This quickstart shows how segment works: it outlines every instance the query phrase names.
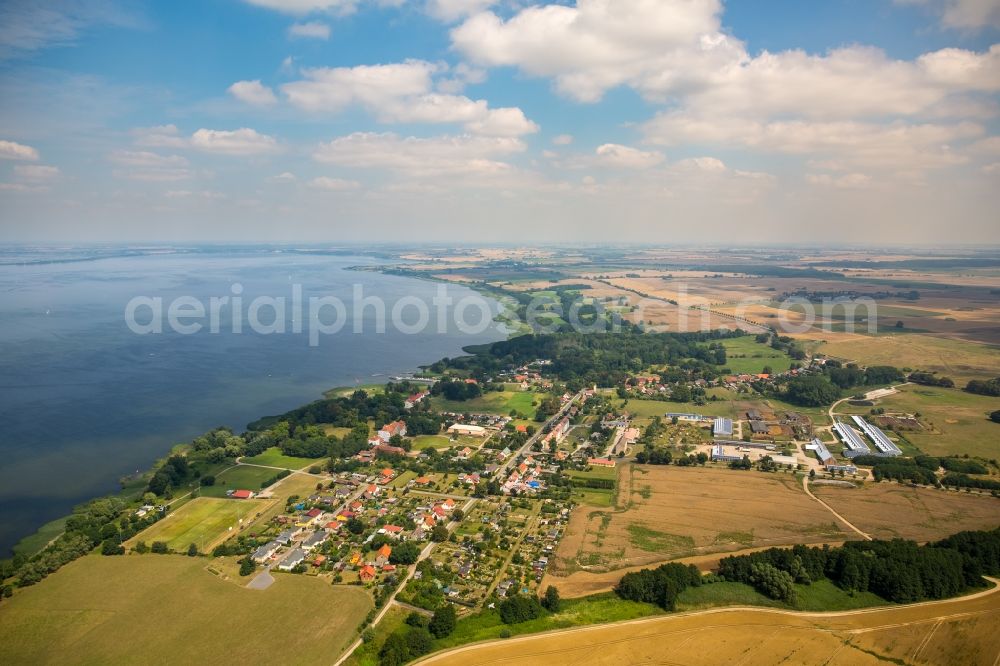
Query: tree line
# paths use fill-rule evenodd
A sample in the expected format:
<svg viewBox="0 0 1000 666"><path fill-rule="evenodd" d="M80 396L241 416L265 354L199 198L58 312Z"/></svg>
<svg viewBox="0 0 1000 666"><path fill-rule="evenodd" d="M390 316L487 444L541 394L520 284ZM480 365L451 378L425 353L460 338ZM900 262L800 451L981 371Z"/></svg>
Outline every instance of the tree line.
<svg viewBox="0 0 1000 666"><path fill-rule="evenodd" d="M962 532L937 542L922 546L903 539L848 542L841 547L809 547L797 545L790 549L774 548L750 554L726 557L721 559L718 574L726 580L749 584L766 596L794 604L794 583L806 584L826 578L848 592L871 592L891 602L906 603L954 596L970 588L984 586L983 574L1000 574L1000 529Z"/></svg>

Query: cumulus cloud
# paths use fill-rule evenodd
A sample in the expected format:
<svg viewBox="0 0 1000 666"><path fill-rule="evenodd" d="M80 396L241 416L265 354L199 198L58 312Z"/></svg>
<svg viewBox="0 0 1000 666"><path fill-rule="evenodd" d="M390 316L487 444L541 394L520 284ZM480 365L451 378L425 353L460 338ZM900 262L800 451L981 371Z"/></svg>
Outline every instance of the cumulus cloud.
<svg viewBox="0 0 1000 666"><path fill-rule="evenodd" d="M242 128L230 131L226 130L215 130L202 128L194 132L191 137L191 146L205 152L229 155L249 155L271 153L276 151L278 147L277 141L273 137L259 133L255 130L248 128Z"/></svg>
<svg viewBox="0 0 1000 666"><path fill-rule="evenodd" d="M359 168L385 169L416 177L479 173L498 173L510 169L511 165L497 159L523 152L527 148L520 139L509 137L491 137L467 135L424 138L400 136L394 133L376 133L356 132L321 145L314 154L314 158L322 163Z"/></svg>
<svg viewBox="0 0 1000 666"><path fill-rule="evenodd" d="M133 129L131 132L135 145L142 147L159 148L193 149L208 153L231 155L256 155L276 152L280 147L274 137L260 133L250 128L243 128L232 130L199 129L189 136L184 136L176 125L167 125ZM112 160L124 164L124 160L140 161L145 160L154 161L158 158L176 161L184 158L176 156L163 157L155 153L141 151L137 152L120 151L111 155Z"/></svg>
<svg viewBox="0 0 1000 666"><path fill-rule="evenodd" d="M19 160L35 161L39 159L39 152L33 147L8 140L0 140L0 159Z"/></svg>
<svg viewBox="0 0 1000 666"><path fill-rule="evenodd" d="M552 139L552 143L555 145L563 146L572 144L574 139L572 135L566 134L561 134L556 136Z"/></svg>
<svg viewBox="0 0 1000 666"><path fill-rule="evenodd" d="M537 125L526 118L523 112L517 107L491 109L486 100L476 100L460 95L433 92L433 75L447 70L445 66L419 60L410 60L400 63L347 67L307 69L303 71L304 79L283 85L281 89L293 105L311 112L338 112L352 105L360 105L371 111L381 123L461 123L468 132L501 136L517 136L538 131Z"/></svg>
<svg viewBox="0 0 1000 666"><path fill-rule="evenodd" d="M675 67L686 57L722 55L726 60L735 49L719 30L720 1L712 0L578 0L574 6L555 5L529 6L506 20L490 12L477 13L451 32L453 47L474 62L490 66L514 66L531 75L555 78L557 89L580 101L596 101L609 89L627 82L641 89L646 79L661 76L672 63Z"/></svg>
<svg viewBox="0 0 1000 666"><path fill-rule="evenodd" d="M339 192L359 190L361 186L359 181L321 176L311 179L308 183L309 187L322 190Z"/></svg>
<svg viewBox="0 0 1000 666"><path fill-rule="evenodd" d="M599 162L603 165L619 168L642 169L652 167L664 161L664 155L657 151L643 151L632 147L616 144L607 143L598 147L595 152Z"/></svg>
<svg viewBox="0 0 1000 666"><path fill-rule="evenodd" d="M268 87L263 85L260 80L244 80L232 84L228 89L229 94L241 101L248 104L256 106L268 106L276 103L277 99L272 90Z"/></svg>
<svg viewBox="0 0 1000 666"><path fill-rule="evenodd" d="M303 70L304 79L283 85L282 90L292 104L308 111L339 111L352 104L360 104L375 108L394 99L426 93L431 89L431 75L439 70L439 66L425 61L409 60L401 63L328 68L312 68Z"/></svg>
<svg viewBox="0 0 1000 666"><path fill-rule="evenodd" d="M297 23L290 26L288 30L289 36L295 38L303 38L328 40L331 33L330 26L324 23L316 21L311 22Z"/></svg>

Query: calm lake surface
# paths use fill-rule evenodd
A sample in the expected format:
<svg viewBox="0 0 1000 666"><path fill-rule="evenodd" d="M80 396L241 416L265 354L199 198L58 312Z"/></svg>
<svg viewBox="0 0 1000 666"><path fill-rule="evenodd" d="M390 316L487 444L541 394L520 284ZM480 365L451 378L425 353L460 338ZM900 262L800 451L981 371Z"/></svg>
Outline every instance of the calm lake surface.
<svg viewBox="0 0 1000 666"><path fill-rule="evenodd" d="M238 431L257 417L278 413L317 398L328 388L386 381L392 375L411 372L442 357L460 355L462 346L502 339L505 334L494 325L478 333L460 332L449 312L444 332L437 332L437 313L431 308L432 327L419 334L407 334L388 324L384 333L376 332L373 307L361 313L362 334L354 334L353 295L358 284L365 295L383 298L388 312L401 297L413 296L430 305L439 285L414 279L347 269L387 261L274 248L209 248L124 250L112 248L0 248L0 556L44 523L68 513L76 503L117 489L119 478L145 468L175 445L216 426L227 425ZM125 306L134 296L162 297L164 313L172 299L187 295L208 306L210 297L231 296L233 283L242 284L243 311L256 296L285 297L287 333L264 335L249 330L245 316L243 333L232 332L230 308L222 308L220 333L205 330L187 336L175 332L165 323L163 334L137 335L125 324ZM308 332L292 333L292 287L300 283L306 305L310 296L334 296L346 303L346 325L338 334L320 336L318 347L308 345ZM465 297L482 298L467 289L448 286L448 295L457 301ZM142 324L150 320L148 307L136 316ZM271 323L271 309L263 310L259 320ZM466 320L475 325L477 309L470 308ZM413 309L403 319L412 324L418 317ZM328 323L335 319L331 309L322 318Z"/></svg>

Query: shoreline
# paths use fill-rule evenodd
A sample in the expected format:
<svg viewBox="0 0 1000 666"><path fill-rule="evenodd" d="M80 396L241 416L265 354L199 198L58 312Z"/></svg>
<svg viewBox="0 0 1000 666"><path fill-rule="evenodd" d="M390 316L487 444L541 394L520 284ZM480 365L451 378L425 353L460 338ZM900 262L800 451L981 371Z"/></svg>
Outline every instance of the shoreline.
<svg viewBox="0 0 1000 666"><path fill-rule="evenodd" d="M69 512L38 525L33 531L22 536L12 545L6 553L0 554L0 560L8 560L18 555L30 558L41 552L63 534L62 527L71 516L76 508L101 499L116 497L128 501L134 501L145 489L145 481L151 472L180 447L185 446L189 442L182 442L162 451L145 467L141 468L135 473L120 476L115 480L118 486L116 491L95 494L75 503ZM288 409L294 409L325 399L339 391L371 388L383 385L396 375L417 374L424 366L417 364L417 372L402 369L395 373L389 372L363 378L376 381L364 381L353 386L340 385L320 390L316 396L303 402L299 402ZM501 336L497 340L509 339L519 333L507 329L500 317L505 311L505 305L494 295L469 285L455 285L480 293L496 304L497 311L491 313L490 327L494 327ZM358 265L343 267L347 271L370 272L396 277L441 283L442 281L416 275L401 275L392 273L389 265L379 264L370 266ZM258 415L233 431L245 431L249 424L268 415ZM460 350L465 355L467 345L460 345ZM428 365L440 359L427 361Z"/></svg>

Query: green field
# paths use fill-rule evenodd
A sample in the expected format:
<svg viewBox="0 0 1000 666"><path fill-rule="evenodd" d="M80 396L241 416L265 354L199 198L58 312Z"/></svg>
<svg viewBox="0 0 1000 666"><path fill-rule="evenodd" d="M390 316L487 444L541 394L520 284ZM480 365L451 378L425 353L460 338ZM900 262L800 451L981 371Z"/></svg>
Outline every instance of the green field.
<svg viewBox="0 0 1000 666"><path fill-rule="evenodd" d="M976 395L957 389L908 385L901 386L898 393L877 400L876 404L888 412L919 413L921 422L929 428L924 431L903 431L903 436L914 446L926 454L939 456L968 454L989 459L1000 458L1000 425L988 420L988 413L1000 408L1000 398ZM849 413L868 414L870 407L852 407L844 402L837 410Z"/></svg>
<svg viewBox="0 0 1000 666"><path fill-rule="evenodd" d="M763 372L765 366L769 366L774 373L787 371L790 367L792 360L788 355L780 351L772 349L769 345L757 343L754 336L738 337L721 341L727 352L727 361L726 366L735 374L758 374Z"/></svg>
<svg viewBox="0 0 1000 666"><path fill-rule="evenodd" d="M522 418L533 418L537 405L544 398L544 394L525 391L504 391L502 392L488 392L476 398L465 401L451 401L438 396L431 398L432 408L437 411L447 411L459 413L485 413L503 415L508 415L514 409Z"/></svg>
<svg viewBox="0 0 1000 666"><path fill-rule="evenodd" d="M69 564L40 583L15 594L0 605L0 664L35 664L262 663L265 654L282 663L331 663L356 638L355 629L372 606L370 596L360 587L333 586L312 577L285 575L265 591L250 590L208 572L205 558L156 555L109 557L90 555Z"/></svg>
<svg viewBox="0 0 1000 666"><path fill-rule="evenodd" d="M724 606L756 606L786 608L807 611L836 611L890 605L887 601L871 592L850 594L835 585L826 578L808 585L795 584L796 602L793 606L768 598L747 584L734 582L719 582L685 589L677 598L677 611L685 611Z"/></svg>
<svg viewBox="0 0 1000 666"><path fill-rule="evenodd" d="M240 459L243 463L299 470L312 465L321 465L326 459L316 459L288 456L283 454L278 447L270 447L262 453L256 456Z"/></svg>
<svg viewBox="0 0 1000 666"><path fill-rule="evenodd" d="M234 500L203 497L191 500L136 536L131 542L145 541L147 545L157 541L166 542L169 548L179 552L186 551L189 545L195 543L201 552L207 552L219 538L228 533L229 527L234 527L234 532L238 529L239 519L250 519L270 505L271 501L251 500Z"/></svg>
<svg viewBox="0 0 1000 666"><path fill-rule="evenodd" d="M437 449L450 447L451 443L449 437L441 435L420 435L413 438L412 446L412 450L417 451L423 450L429 448L433 448Z"/></svg>
<svg viewBox="0 0 1000 666"><path fill-rule="evenodd" d="M616 408L625 410L634 417L651 419L656 416L663 417L666 412L683 413L696 413L708 416L718 416L737 417L736 410L731 401L722 399L715 401L708 401L703 405L667 401L630 399L626 401L617 399L611 401Z"/></svg>
<svg viewBox="0 0 1000 666"><path fill-rule="evenodd" d="M227 470L217 476L215 484L211 486L201 486L198 492L204 497L226 497L226 490L246 489L256 492L261 491L261 484L277 475L281 470L264 467L260 467L249 465L238 465Z"/></svg>

